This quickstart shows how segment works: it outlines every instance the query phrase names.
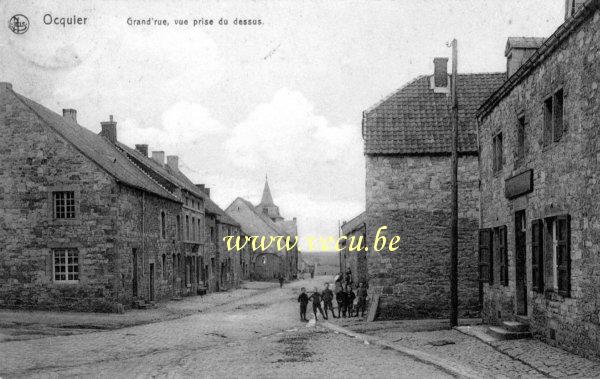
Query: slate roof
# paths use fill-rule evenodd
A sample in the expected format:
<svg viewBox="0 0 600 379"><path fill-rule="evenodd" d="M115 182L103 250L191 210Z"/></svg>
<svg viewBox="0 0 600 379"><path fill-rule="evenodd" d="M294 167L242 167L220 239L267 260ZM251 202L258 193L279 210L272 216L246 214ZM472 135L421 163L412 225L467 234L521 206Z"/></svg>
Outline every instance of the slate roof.
<svg viewBox="0 0 600 379"><path fill-rule="evenodd" d="M259 205L267 206L271 206L274 205L273 199L271 193L268 183L268 179L265 179L265 184L263 192L261 201Z"/></svg>
<svg viewBox="0 0 600 379"><path fill-rule="evenodd" d="M174 201L181 202L176 197L142 171L124 154L113 144L105 138L71 121L35 102L14 92L15 96L34 112L43 122L71 144L85 156L91 160L120 182L128 185Z"/></svg>
<svg viewBox="0 0 600 379"><path fill-rule="evenodd" d="M577 11L573 16L566 19L564 23L560 25L552 35L546 39L543 43L515 73L484 102L477 111L477 117L484 117L491 112L496 105L505 97L523 80L528 77L531 72L543 62L570 36L579 29L581 25L591 17L600 7L600 0L587 0Z"/></svg>
<svg viewBox="0 0 600 379"><path fill-rule="evenodd" d="M542 45L546 38L534 37L508 37L504 55L508 54L509 50L513 48L530 49L538 49Z"/></svg>
<svg viewBox="0 0 600 379"><path fill-rule="evenodd" d="M418 77L364 113L363 120L363 136L365 143L365 154L398 154L405 155L451 153L451 98L445 93L435 93L430 87L430 75ZM477 152L477 131L475 113L480 104L495 90L502 85L506 77L506 73L477 73L473 74L459 74L457 89L459 104L459 152Z"/></svg>
<svg viewBox="0 0 600 379"><path fill-rule="evenodd" d="M122 143L118 143L118 147L122 149L128 154L133 156L142 162L164 178L178 187L183 189L191 193L197 197L203 199L206 212L214 214L218 216L217 218L223 223L235 226L239 226L239 224L222 210L205 192L201 190L184 174L180 171L171 169L168 165L161 165L153 159L130 147Z"/></svg>
<svg viewBox="0 0 600 379"><path fill-rule="evenodd" d="M345 235L347 235L354 231L360 227L366 222L366 212L362 212L362 213L358 215L352 219L346 222L341 225L342 233Z"/></svg>
<svg viewBox="0 0 600 379"><path fill-rule="evenodd" d="M256 211L254 206L248 201L238 196L226 210L227 214L240 224L244 234L251 236L274 236L283 235L282 231L268 218L264 218Z"/></svg>

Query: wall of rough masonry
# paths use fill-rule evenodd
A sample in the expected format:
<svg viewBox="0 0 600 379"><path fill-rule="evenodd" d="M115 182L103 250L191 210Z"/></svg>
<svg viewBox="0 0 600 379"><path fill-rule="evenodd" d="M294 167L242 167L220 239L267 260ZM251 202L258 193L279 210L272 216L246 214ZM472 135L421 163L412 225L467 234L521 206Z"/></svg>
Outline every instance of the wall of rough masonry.
<svg viewBox="0 0 600 379"><path fill-rule="evenodd" d="M115 278L118 283L116 288L120 302L127 308L134 300L150 300L150 264L154 266L154 300L160 300L182 295L185 290L185 258L191 254L191 250L178 240L177 234L176 217L181 211L181 204L148 194L144 194L139 190L123 186L119 186L117 197L117 202L119 210L116 231L117 251L115 257L118 269L104 274L112 277L112 272L120 272L120 277ZM138 280L137 293L133 293L134 257L134 248L137 253L137 276ZM160 224L161 212L165 213L165 239L161 237ZM165 257L163 266L163 254Z"/></svg>
<svg viewBox="0 0 600 379"><path fill-rule="evenodd" d="M600 55L600 15L598 11L564 42L559 47L484 118L480 127L482 227L508 225L509 286L484 284L485 293L483 315L485 321L495 323L515 317L514 211L522 209L526 210L528 313L532 330L536 336L580 354L592 356L600 354L600 204L600 127L598 119L600 112L600 71L597 66ZM540 293L532 292L531 267L531 221L558 214L570 214L571 221L571 297L564 297L549 290ZM558 88L564 89L564 119L566 130L560 140L543 147L543 101ZM533 169L533 192L508 201L504 195L504 180L527 169ZM527 117L526 136L526 157L520 165L515 158L517 115L522 113ZM492 137L502 130L505 162L502 172L496 176L492 172Z"/></svg>
<svg viewBox="0 0 600 379"><path fill-rule="evenodd" d="M450 193L450 156L373 156L367 155L366 160L366 207L367 241L370 249L368 253L369 295L380 294L379 319L447 316L449 309ZM459 295L461 314L477 314L478 308L477 253L476 238L478 219L478 165L476 156L464 156L459 159ZM391 253L387 248L378 253L371 250L377 231L382 225L388 227L384 234L388 240L397 234L402 238L398 250Z"/></svg>
<svg viewBox="0 0 600 379"><path fill-rule="evenodd" d="M38 117L12 95L2 89L0 103L8 103L5 109L1 109L0 130L0 209L0 306L13 308L68 309L99 311L111 310L114 302L112 277L104 274L113 270L112 252L114 245L115 221L118 210L114 189L117 184L102 170L42 123ZM52 248L68 248L79 249L80 279L78 284L54 283ZM78 215L74 221L55 221L52 214L51 191L60 189L76 191Z"/></svg>

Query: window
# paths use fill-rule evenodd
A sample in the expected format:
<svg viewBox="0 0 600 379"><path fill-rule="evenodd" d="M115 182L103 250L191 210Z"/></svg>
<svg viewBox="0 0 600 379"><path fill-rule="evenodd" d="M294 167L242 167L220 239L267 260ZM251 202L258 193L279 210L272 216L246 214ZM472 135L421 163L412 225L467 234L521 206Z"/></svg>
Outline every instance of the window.
<svg viewBox="0 0 600 379"><path fill-rule="evenodd" d="M263 213L268 215L268 209L267 208L263 208Z"/></svg>
<svg viewBox="0 0 600 379"><path fill-rule="evenodd" d="M165 280L166 278L166 254L162 254L162 267L161 265L162 271L162 279Z"/></svg>
<svg viewBox="0 0 600 379"><path fill-rule="evenodd" d="M191 224L192 235L191 240L196 240L196 226L195 217L192 217L191 220L192 226Z"/></svg>
<svg viewBox="0 0 600 379"><path fill-rule="evenodd" d="M75 219L75 195L74 191L57 191L53 193L53 197L54 219Z"/></svg>
<svg viewBox="0 0 600 379"><path fill-rule="evenodd" d="M532 290L539 293L543 292L544 286L543 263L544 265L543 242L543 224L542 220L534 220L531 225L532 239Z"/></svg>
<svg viewBox="0 0 600 379"><path fill-rule="evenodd" d="M215 232L214 227L210 227L210 234L211 242L214 242L215 240Z"/></svg>
<svg viewBox="0 0 600 379"><path fill-rule="evenodd" d="M548 241L550 242L549 251L551 259L549 263L551 283L552 283L551 289L564 296L570 296L570 217L567 215L546 219L547 229L549 235Z"/></svg>
<svg viewBox="0 0 600 379"><path fill-rule="evenodd" d="M188 240L190 239L190 232L189 217L190 216L186 215L186 234L185 239Z"/></svg>
<svg viewBox="0 0 600 379"><path fill-rule="evenodd" d="M556 142L560 140L563 134L564 122L563 124L564 101L564 93L562 89L559 89L555 94L544 101L544 119L543 142L543 146L548 146L552 141Z"/></svg>
<svg viewBox="0 0 600 379"><path fill-rule="evenodd" d="M198 218L197 222L198 238L199 242L202 238L201 231L202 231L201 224L201 220L202 219Z"/></svg>
<svg viewBox="0 0 600 379"><path fill-rule="evenodd" d="M516 157L516 161L519 162L525 157L525 131L526 123L525 116L523 115L518 117L517 126L517 142Z"/></svg>
<svg viewBox="0 0 600 379"><path fill-rule="evenodd" d="M164 239L166 238L166 219L165 212L163 211L161 211L160 230L161 238Z"/></svg>
<svg viewBox="0 0 600 379"><path fill-rule="evenodd" d="M181 219L180 215L177 215L176 218L176 222L177 232L176 230L177 235L177 239L180 240L181 240Z"/></svg>
<svg viewBox="0 0 600 379"><path fill-rule="evenodd" d="M55 249L53 252L53 274L55 282L75 282L79 280L79 274L78 251L75 249Z"/></svg>
<svg viewBox="0 0 600 379"><path fill-rule="evenodd" d="M503 162L503 146L502 133L498 133L493 139L493 172L496 173L502 170Z"/></svg>

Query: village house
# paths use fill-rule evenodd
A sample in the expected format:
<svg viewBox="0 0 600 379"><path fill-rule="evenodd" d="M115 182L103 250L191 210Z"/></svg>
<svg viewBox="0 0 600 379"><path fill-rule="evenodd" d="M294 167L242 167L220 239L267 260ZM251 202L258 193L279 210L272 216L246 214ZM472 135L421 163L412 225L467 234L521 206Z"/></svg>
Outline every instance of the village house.
<svg viewBox="0 0 600 379"><path fill-rule="evenodd" d="M234 200L230 206L224 211L235 220L241 227L242 235L250 237L265 238L267 242L273 237L281 236L290 238L292 245L297 238L297 219L286 220L280 215L279 207L274 204L268 182L266 179L261 201L257 206L244 199L239 197ZM250 274L253 279L262 280L272 280L282 276L288 280L296 279L298 271L298 257L299 253L297 243L290 249L278 249L275 242L263 250L259 249L251 252L251 263Z"/></svg>
<svg viewBox="0 0 600 379"><path fill-rule="evenodd" d="M168 158L167 165L162 164L163 154L157 153L154 160L147 157L147 147L140 145L136 152L117 141L117 123L111 118L101 123L102 131L96 134L78 125L75 110L66 108L61 116L13 91L11 83L0 83L0 131L3 137L0 143L3 159L0 169L0 307L92 311L117 311L134 306L144 306L148 303L196 293L207 285L199 277L202 237L199 233L208 196L174 179L186 177L178 171L176 156ZM237 225L217 208L211 214L233 226ZM191 223L183 222L187 215Z"/></svg>
<svg viewBox="0 0 600 379"><path fill-rule="evenodd" d="M507 80L478 110L479 125L481 192L481 229L479 233L480 275L484 285L483 319L488 323L503 324L502 328L491 329L495 334L511 334L511 325L528 326L535 336L586 356L600 356L600 258L600 129L597 124L600 111L600 71L597 66L600 48L600 0L574 1L566 1L565 22L532 53L526 61L508 73ZM507 52L515 40L508 39Z"/></svg>
<svg viewBox="0 0 600 379"><path fill-rule="evenodd" d="M355 251L350 251L350 243L353 247L361 245L366 248L366 224L365 222L366 212L363 212L347 222L342 223L341 228L342 237L344 237L340 243L340 270L346 275L348 268L352 275L352 279L355 285L361 282L368 284L367 251L363 250Z"/></svg>
<svg viewBox="0 0 600 379"><path fill-rule="evenodd" d="M370 296L380 295L378 319L446 316L449 311L449 295L451 163L450 76L447 71L448 58L434 58L434 75L422 75L407 84L364 113L362 130L366 160L366 239L371 245L379 227L387 226L386 239L397 235L401 237L400 249L394 252L385 249L379 252L368 251L367 258ZM459 120L459 166L458 170L459 202L459 297L461 314L476 314L479 308L479 285L477 279L477 233L479 211L477 130L475 114L478 106L504 82L505 73L481 73L477 74L459 74L457 91L460 105Z"/></svg>

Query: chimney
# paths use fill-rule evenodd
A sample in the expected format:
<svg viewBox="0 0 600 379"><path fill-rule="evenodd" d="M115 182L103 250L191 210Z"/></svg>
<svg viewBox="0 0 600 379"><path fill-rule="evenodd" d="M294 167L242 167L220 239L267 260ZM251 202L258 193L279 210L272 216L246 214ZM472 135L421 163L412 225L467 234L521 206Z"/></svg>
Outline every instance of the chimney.
<svg viewBox="0 0 600 379"><path fill-rule="evenodd" d="M569 19L569 18L574 16L577 12L584 4L587 0L565 0L565 20Z"/></svg>
<svg viewBox="0 0 600 379"><path fill-rule="evenodd" d="M178 156L170 155L171 156L167 156L167 166L172 169L172 170L177 172L178 170Z"/></svg>
<svg viewBox="0 0 600 379"><path fill-rule="evenodd" d="M434 60L434 87L448 87L448 71L447 67L449 58L440 57L436 57Z"/></svg>
<svg viewBox="0 0 600 379"><path fill-rule="evenodd" d="M113 143L116 143L117 139L117 132L116 127L117 123L113 120L113 116L111 114L109 117L109 121L101 122L101 125L102 129L100 133L101 136L103 136Z"/></svg>
<svg viewBox="0 0 600 379"><path fill-rule="evenodd" d="M164 165L164 151L153 151L152 154L152 159L154 160L161 165Z"/></svg>
<svg viewBox="0 0 600 379"><path fill-rule="evenodd" d="M205 187L204 191L209 198L210 198L210 188Z"/></svg>
<svg viewBox="0 0 600 379"><path fill-rule="evenodd" d="M194 185L201 191L204 192L205 190L205 185L203 184L198 184Z"/></svg>
<svg viewBox="0 0 600 379"><path fill-rule="evenodd" d="M8 82L0 82L0 92L8 91L12 90L12 84Z"/></svg>
<svg viewBox="0 0 600 379"><path fill-rule="evenodd" d="M531 56L543 43L545 39L544 38L528 37L509 37L505 49L505 56L507 59L507 78L510 78Z"/></svg>
<svg viewBox="0 0 600 379"><path fill-rule="evenodd" d="M136 144L135 147L136 150L142 154L147 157L148 155L148 145L146 144Z"/></svg>
<svg viewBox="0 0 600 379"><path fill-rule="evenodd" d="M75 123L77 123L77 111L74 109L63 109L63 116L64 118L72 121Z"/></svg>

